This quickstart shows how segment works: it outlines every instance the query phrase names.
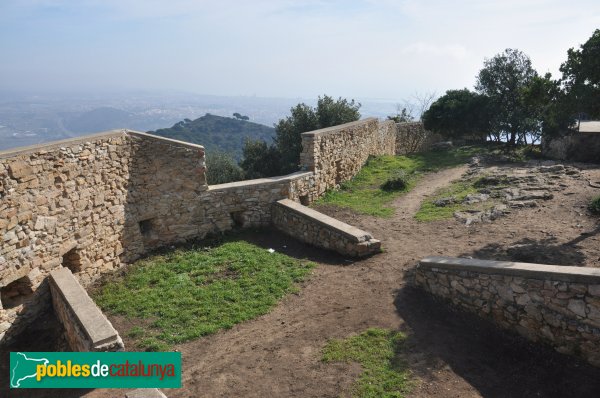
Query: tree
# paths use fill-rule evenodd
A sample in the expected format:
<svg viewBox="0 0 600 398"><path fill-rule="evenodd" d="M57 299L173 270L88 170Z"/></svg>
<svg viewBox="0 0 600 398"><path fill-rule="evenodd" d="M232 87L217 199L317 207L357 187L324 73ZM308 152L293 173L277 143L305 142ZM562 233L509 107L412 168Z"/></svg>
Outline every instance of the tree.
<svg viewBox="0 0 600 398"><path fill-rule="evenodd" d="M565 91L566 97L563 105L569 107L572 112L578 114L578 118L586 115L592 118L600 118L600 29L597 29L587 41L577 49L572 48L568 50L568 58L566 62L561 65L560 70L562 74L561 82Z"/></svg>
<svg viewBox="0 0 600 398"><path fill-rule="evenodd" d="M246 140L243 149L243 158L239 166L244 170L246 179L251 179L275 176L280 175L281 163L281 155L274 145L268 145L265 141L259 140Z"/></svg>
<svg viewBox="0 0 600 398"><path fill-rule="evenodd" d="M207 180L208 184L219 184L243 180L244 178L244 173L230 154L219 151L212 151L207 153L206 157L207 173Z"/></svg>
<svg viewBox="0 0 600 398"><path fill-rule="evenodd" d="M234 112L232 116L237 119L239 120L248 121L249 119L249 117L244 115L239 114L241 113Z"/></svg>
<svg viewBox="0 0 600 398"><path fill-rule="evenodd" d="M388 121L389 120L393 120L395 123L399 123L410 122L414 121L414 118L410 112L406 107L401 107L398 103L397 108L397 112L396 114L391 116L387 116Z"/></svg>
<svg viewBox="0 0 600 398"><path fill-rule="evenodd" d="M302 133L319 129L338 125L358 120L360 117L359 109L361 105L353 100L349 101L340 97L336 100L324 94L323 98L319 96L316 109L303 103L297 105L290 110L291 115L279 121L275 126L276 131L275 144L281 157L281 163L280 174L287 174L298 170L300 154L302 149L301 138Z"/></svg>
<svg viewBox="0 0 600 398"><path fill-rule="evenodd" d="M465 88L461 90L449 90L441 97L436 100L424 113L422 117L425 129L432 131L450 139L455 138L470 138L482 141L486 140L489 130L490 113L489 109L488 98L484 95L473 92Z"/></svg>
<svg viewBox="0 0 600 398"><path fill-rule="evenodd" d="M480 94L486 95L489 99L489 103L495 113L490 121L491 132L504 137L510 145L515 145L519 141L526 142L526 134L539 128L539 119L525 101L524 93L526 89L538 75L531 65L531 61L528 56L516 49L506 49L504 52L484 61L484 67L478 74L476 88Z"/></svg>

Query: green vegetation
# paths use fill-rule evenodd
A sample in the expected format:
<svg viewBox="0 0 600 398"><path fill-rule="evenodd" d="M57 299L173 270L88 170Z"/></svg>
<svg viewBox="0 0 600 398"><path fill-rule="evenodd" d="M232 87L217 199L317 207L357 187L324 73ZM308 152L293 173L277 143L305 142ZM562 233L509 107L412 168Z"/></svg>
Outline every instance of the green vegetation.
<svg viewBox="0 0 600 398"><path fill-rule="evenodd" d="M236 181L244 180L244 172L230 154L220 151L214 151L206 153L206 164L207 168L206 175L208 184L221 184Z"/></svg>
<svg viewBox="0 0 600 398"><path fill-rule="evenodd" d="M331 97L325 95L318 98L316 107L301 103L290 109L290 116L280 120L275 126L276 135L274 139L274 144L270 145L260 140L249 140L244 144L242 167L248 176L255 178L288 174L298 170L301 150L301 137L302 133L355 121L360 119L359 109L361 105L353 100L349 101L340 97L336 101Z"/></svg>
<svg viewBox="0 0 600 398"><path fill-rule="evenodd" d="M273 253L252 244L232 239L216 246L174 251L139 261L129 267L123 277L115 276L92 293L97 304L107 313L125 316L146 327L134 327L126 334L134 340L137 348L149 350L167 350L173 344L180 343L227 328L266 313L286 294L295 290L294 283L301 281L315 264L295 259L279 253Z"/></svg>
<svg viewBox="0 0 600 398"><path fill-rule="evenodd" d="M245 116L231 118L207 114L195 120L186 119L177 123L170 128L165 128L154 131L149 131L149 133L169 138L193 143L203 145L209 153L216 151L226 152L238 161L241 157L244 144L247 139L260 140L271 142L275 130L271 127L247 121Z"/></svg>
<svg viewBox="0 0 600 398"><path fill-rule="evenodd" d="M389 205L393 199L412 188L418 179L422 172L434 171L463 164L476 154L489 150L484 147L468 146L445 151L434 151L404 156L381 156L370 159L355 178L342 184L340 189L328 191L316 204L328 204L350 208L359 213L364 214L383 217L390 217L393 213L393 208ZM387 190L382 187L386 182L397 176L400 169L404 172L405 189L395 190Z"/></svg>
<svg viewBox="0 0 600 398"><path fill-rule="evenodd" d="M516 49L508 49L484 61L483 67L478 74L474 93L468 90L449 90L435 102L422 115L425 127L448 138L483 139L487 138L513 146L517 144L526 144L543 136L548 139L568 133L573 127L576 119L600 119L600 29L596 29L588 40L578 48L570 48L567 53L567 59L560 67L561 77L555 80L550 73L541 75L533 69L531 60L527 55Z"/></svg>
<svg viewBox="0 0 600 398"><path fill-rule="evenodd" d="M590 211L595 214L600 215L600 196L596 196L591 202L589 206Z"/></svg>
<svg viewBox="0 0 600 398"><path fill-rule="evenodd" d="M402 345L406 338L402 333L380 329L370 329L359 335L343 340L331 340L323 350L323 362L357 362L364 368L361 376L353 386L352 396L364 398L403 397L410 389L410 372L406 364L399 356L402 349Z"/></svg>
<svg viewBox="0 0 600 398"><path fill-rule="evenodd" d="M458 181L453 183L449 186L437 192L435 196L424 201L420 209L415 216L416 219L420 221L432 221L444 219L448 219L453 217L454 212L459 211L476 208L472 204L471 206L463 204L462 202L468 195L477 193L476 182L470 181ZM435 202L444 198L453 198L455 202L444 206L438 206L433 202Z"/></svg>

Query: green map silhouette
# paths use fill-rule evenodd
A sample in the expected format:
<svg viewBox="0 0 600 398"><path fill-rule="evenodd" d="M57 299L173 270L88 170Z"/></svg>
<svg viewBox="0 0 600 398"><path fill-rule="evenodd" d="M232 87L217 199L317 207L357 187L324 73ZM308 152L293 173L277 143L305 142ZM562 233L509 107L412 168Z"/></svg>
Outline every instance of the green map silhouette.
<svg viewBox="0 0 600 398"><path fill-rule="evenodd" d="M49 362L49 360L45 358L36 359L38 358L30 358L21 352L17 352L15 356L16 358L15 362L11 370L11 374L10 383L12 388L19 388L22 381L29 378L36 377L37 373L37 366L41 363L47 365Z"/></svg>

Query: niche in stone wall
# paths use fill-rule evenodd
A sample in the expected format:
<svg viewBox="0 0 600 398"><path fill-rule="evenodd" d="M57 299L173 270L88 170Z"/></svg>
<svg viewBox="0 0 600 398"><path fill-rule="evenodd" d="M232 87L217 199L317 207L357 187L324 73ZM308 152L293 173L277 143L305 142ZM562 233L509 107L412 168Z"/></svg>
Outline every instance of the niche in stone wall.
<svg viewBox="0 0 600 398"><path fill-rule="evenodd" d="M138 222L140 233L141 233L143 237L148 238L151 236L154 230L154 219L145 219Z"/></svg>
<svg viewBox="0 0 600 398"><path fill-rule="evenodd" d="M238 227L240 228L244 226L245 221L244 212L242 211L235 211L230 213L230 216L234 227Z"/></svg>
<svg viewBox="0 0 600 398"><path fill-rule="evenodd" d="M62 260L62 265L70 270L73 274L80 272L82 268L82 264L81 257L80 253L74 248L69 251L63 255Z"/></svg>
<svg viewBox="0 0 600 398"><path fill-rule="evenodd" d="M28 300L33 294L33 288L30 280L26 275L8 284L0 289L0 300L4 309L8 309L16 307Z"/></svg>
<svg viewBox="0 0 600 398"><path fill-rule="evenodd" d="M309 199L308 194L304 195L300 195L299 198L300 203L305 206L308 206L310 203Z"/></svg>

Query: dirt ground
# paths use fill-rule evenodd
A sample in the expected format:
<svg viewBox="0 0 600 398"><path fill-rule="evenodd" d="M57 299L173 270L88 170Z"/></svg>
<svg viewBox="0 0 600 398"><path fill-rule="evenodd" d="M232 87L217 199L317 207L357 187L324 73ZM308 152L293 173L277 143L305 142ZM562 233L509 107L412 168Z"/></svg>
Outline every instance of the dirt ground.
<svg viewBox="0 0 600 398"><path fill-rule="evenodd" d="M600 190L590 186L587 180L600 181L600 167L583 170L583 179L573 179L567 188L536 208L519 209L493 222L466 226L454 220L420 223L413 218L423 199L462 174L466 167L441 171L427 176L413 191L395 200L396 215L388 219L358 215L349 210L320 206L321 211L370 232L383 242L384 252L361 261L351 261L297 242L276 232L247 233L247 238L257 244L295 256L312 258L320 264L296 294L288 296L270 313L222 332L178 346L183 356L183 388L163 391L170 397L343 397L361 372L360 366L349 364L328 364L321 362L321 350L330 338L345 338L373 327L401 330L409 335L404 352L416 381L411 397L600 397L600 370L578 360L557 353L550 348L530 343L516 335L502 331L475 316L456 311L408 285L410 272L420 259L429 255L468 256L487 259L504 259L555 264L600 267L600 219L591 216L586 208L592 197L600 194ZM78 390L47 394L53 396L115 397L125 393L112 390ZM25 396L44 396L31 390Z"/></svg>

